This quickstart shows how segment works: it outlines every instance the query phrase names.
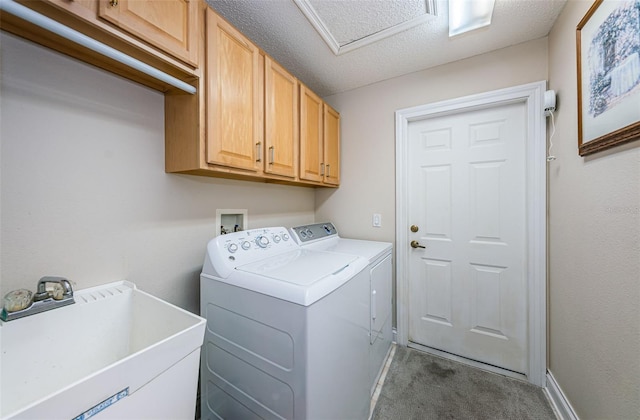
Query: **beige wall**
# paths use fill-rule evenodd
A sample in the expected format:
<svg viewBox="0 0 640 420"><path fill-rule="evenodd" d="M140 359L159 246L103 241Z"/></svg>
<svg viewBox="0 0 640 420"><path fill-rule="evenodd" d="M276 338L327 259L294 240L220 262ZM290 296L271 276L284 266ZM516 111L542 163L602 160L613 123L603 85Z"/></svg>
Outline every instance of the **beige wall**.
<svg viewBox="0 0 640 420"><path fill-rule="evenodd" d="M16 288L34 289L38 279L45 275L66 275L78 289L124 279L134 282L142 289L192 311L199 312L199 277L207 241L215 235L216 208L248 209L249 228L273 225L293 225L314 222L314 189L170 174L164 173L164 107L162 94L2 33L1 136L1 167L0 296Z"/></svg>
<svg viewBox="0 0 640 420"><path fill-rule="evenodd" d="M316 221L330 220L335 223L342 236L395 242L395 110L543 80L547 79L547 39L543 38L450 64L414 73L325 98L332 105L341 112L342 160L341 187L336 190L316 190ZM372 213L380 213L382 217L382 228L372 227ZM396 321L394 303L394 326Z"/></svg>
<svg viewBox="0 0 640 420"><path fill-rule="evenodd" d="M327 102L340 111L342 120L342 162L341 185L338 190L316 190L316 221L332 220L344 236L378 240L395 241L395 110L547 79L547 39L543 38L465 60L399 77L325 98ZM372 227L372 213L381 213L383 225L380 229Z"/></svg>
<svg viewBox="0 0 640 420"><path fill-rule="evenodd" d="M577 155L577 98L575 28L592 2L569 1L549 36L549 87L559 93L553 154L559 158L549 166L549 349L549 368L581 419L640 419L640 142L583 158Z"/></svg>
<svg viewBox="0 0 640 420"><path fill-rule="evenodd" d="M316 220L333 220L345 236L395 241L395 141L394 112L398 109L545 79L558 95L553 154L559 158L549 165L549 304L548 358L549 368L580 418L640 419L640 240L640 149L638 142L586 158L577 155L577 136L575 27L592 2L570 1L548 37L436 68L396 78L326 98L342 114L342 184L339 190L316 190ZM383 228L371 227L371 215L375 212L383 214Z"/></svg>

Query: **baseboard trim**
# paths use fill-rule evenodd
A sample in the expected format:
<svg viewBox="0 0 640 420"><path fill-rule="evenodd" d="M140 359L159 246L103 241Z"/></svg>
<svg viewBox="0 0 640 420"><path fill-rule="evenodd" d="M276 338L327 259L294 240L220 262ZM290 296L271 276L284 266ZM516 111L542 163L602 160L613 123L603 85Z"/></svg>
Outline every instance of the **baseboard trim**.
<svg viewBox="0 0 640 420"><path fill-rule="evenodd" d="M571 405L551 372L547 370L547 383L544 390L547 395L556 414L560 420L579 420L579 418Z"/></svg>

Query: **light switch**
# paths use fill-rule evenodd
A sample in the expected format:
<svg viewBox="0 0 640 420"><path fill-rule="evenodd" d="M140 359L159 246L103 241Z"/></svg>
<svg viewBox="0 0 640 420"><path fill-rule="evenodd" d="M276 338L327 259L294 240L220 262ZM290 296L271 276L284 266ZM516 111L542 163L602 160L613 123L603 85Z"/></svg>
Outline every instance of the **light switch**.
<svg viewBox="0 0 640 420"><path fill-rule="evenodd" d="M373 216L373 227L381 227L382 225L381 214L374 213Z"/></svg>

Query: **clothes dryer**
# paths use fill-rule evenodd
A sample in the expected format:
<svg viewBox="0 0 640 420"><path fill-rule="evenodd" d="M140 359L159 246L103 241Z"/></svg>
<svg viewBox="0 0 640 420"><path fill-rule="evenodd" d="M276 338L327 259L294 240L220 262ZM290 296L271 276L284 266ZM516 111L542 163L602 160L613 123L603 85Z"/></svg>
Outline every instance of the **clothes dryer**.
<svg viewBox="0 0 640 420"><path fill-rule="evenodd" d="M369 329L370 344L369 359L369 381L371 395L373 393L387 356L390 350L393 337L392 330L392 244L387 242L341 238L332 222L325 222L294 227L290 229L292 236L304 249L332 252L348 255L353 255L365 258L368 262L367 270L369 274L370 283L369 292L370 299L369 306L370 310Z"/></svg>
<svg viewBox="0 0 640 420"><path fill-rule="evenodd" d="M201 386L202 418L247 419L263 418L308 419L367 419L369 411L368 365L363 355L369 348L368 296L369 280L368 261L362 257L307 249L296 243L284 227L243 231L219 236L209 242L201 275L201 313L207 320L201 367Z"/></svg>

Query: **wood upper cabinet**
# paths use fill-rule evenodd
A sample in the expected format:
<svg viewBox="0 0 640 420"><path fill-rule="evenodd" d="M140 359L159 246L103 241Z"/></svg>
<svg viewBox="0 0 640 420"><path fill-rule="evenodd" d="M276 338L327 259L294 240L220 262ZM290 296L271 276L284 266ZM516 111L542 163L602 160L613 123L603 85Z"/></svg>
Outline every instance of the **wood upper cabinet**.
<svg viewBox="0 0 640 420"><path fill-rule="evenodd" d="M99 0L98 15L118 27L126 31L195 67L198 65L198 0Z"/></svg>
<svg viewBox="0 0 640 420"><path fill-rule="evenodd" d="M299 135L298 116L298 81L282 67L268 57L265 57L265 144L266 160L264 169L266 173L295 178L297 172Z"/></svg>
<svg viewBox="0 0 640 420"><path fill-rule="evenodd" d="M239 32L208 8L206 14L206 67L205 71L206 89L206 161L211 164L254 171L261 171L263 158L262 79L258 48Z"/></svg>
<svg viewBox="0 0 640 420"><path fill-rule="evenodd" d="M325 164L323 181L327 184L335 185L339 185L340 181L340 114L325 103L323 104L324 114L324 154Z"/></svg>
<svg viewBox="0 0 640 420"><path fill-rule="evenodd" d="M118 6L112 6L104 0L17 0L20 4L53 21L149 66L189 84L193 85L202 74L198 64L203 42L204 0L109 0ZM64 35L59 35L34 23L22 19L7 12L3 12L0 21L1 29L126 78L166 93L176 89L174 84L131 66L125 62L80 44Z"/></svg>
<svg viewBox="0 0 640 420"><path fill-rule="evenodd" d="M296 185L334 187L339 185L339 144L340 116L304 87L302 95L298 80L264 53L246 37L218 15L202 0L16 0L21 4L57 22L180 80L195 88L195 95L187 94L173 84L75 43L8 13L2 13L0 29L17 35L163 92L165 96L165 170L169 173L181 173Z"/></svg>
<svg viewBox="0 0 640 420"><path fill-rule="evenodd" d="M323 181L324 164L323 129L323 101L314 93L305 86L300 83L300 178L304 180L319 182Z"/></svg>
<svg viewBox="0 0 640 420"><path fill-rule="evenodd" d="M258 48L212 9L207 8L205 15L204 43L201 47L203 77L197 80L198 91L195 96L172 92L165 95L165 169L169 172L315 187L335 187L339 185L339 114L327 106L312 92L301 86L297 79Z"/></svg>
<svg viewBox="0 0 640 420"><path fill-rule="evenodd" d="M340 114L322 101L317 95L301 84L300 89L300 179L332 185L339 185L340 179Z"/></svg>

